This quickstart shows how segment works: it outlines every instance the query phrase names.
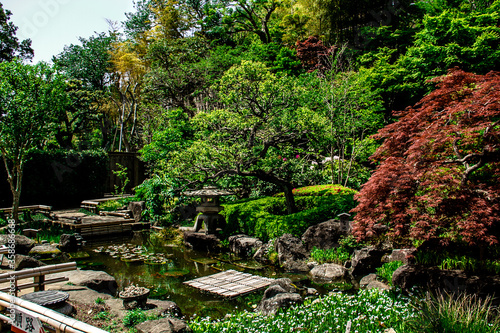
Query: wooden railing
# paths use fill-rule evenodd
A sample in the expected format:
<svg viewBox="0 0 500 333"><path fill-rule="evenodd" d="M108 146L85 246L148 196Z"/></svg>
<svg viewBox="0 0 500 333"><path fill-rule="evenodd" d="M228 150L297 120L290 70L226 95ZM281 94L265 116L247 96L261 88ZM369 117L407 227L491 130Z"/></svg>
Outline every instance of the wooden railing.
<svg viewBox="0 0 500 333"><path fill-rule="evenodd" d="M0 283L4 283L9 282L11 286L0 288L0 292L6 292L13 291L16 297L19 290L30 288L34 288L34 291L41 291L45 289L45 285L59 282L68 281L68 277L63 277L48 279L46 279L45 275L78 269L76 262L67 263L45 266L4 273L0 274ZM29 283L18 285L18 280L29 278L31 278L32 276L34 280L33 283Z"/></svg>
<svg viewBox="0 0 500 333"><path fill-rule="evenodd" d="M33 205L29 206L21 206L18 208L19 212L26 211L30 211L48 214L52 211L52 206L40 205ZM7 207L9 208L0 208L0 213L11 213L12 211L12 207Z"/></svg>
<svg viewBox="0 0 500 333"><path fill-rule="evenodd" d="M50 309L10 295L6 293L0 292L0 307L4 310L14 307L31 316L37 318L42 322L52 327L53 327L53 332L60 333L66 332L71 333L108 333L108 332L98 328L59 313ZM10 323L12 319L7 316L0 314L0 320Z"/></svg>

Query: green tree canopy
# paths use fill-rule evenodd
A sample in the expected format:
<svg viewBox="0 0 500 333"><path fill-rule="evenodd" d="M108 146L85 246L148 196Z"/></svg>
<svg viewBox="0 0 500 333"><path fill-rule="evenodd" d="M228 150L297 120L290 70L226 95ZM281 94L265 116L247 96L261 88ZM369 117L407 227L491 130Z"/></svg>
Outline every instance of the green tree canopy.
<svg viewBox="0 0 500 333"><path fill-rule="evenodd" d="M68 77L82 81L86 87L96 90L103 90L109 84L110 76L110 67L112 44L118 40L116 36L112 34L100 33L87 39L80 37L79 40L82 45L75 45L65 46L63 52L53 58L53 63L61 69Z"/></svg>
<svg viewBox="0 0 500 333"><path fill-rule="evenodd" d="M16 32L18 28L11 22L9 22L12 12L9 10L4 10L3 6L0 2L0 62L5 61L10 61L17 57L28 60L32 59L34 52L31 46L31 40L27 39L20 42L16 36Z"/></svg>
<svg viewBox="0 0 500 333"><path fill-rule="evenodd" d="M433 86L428 80L444 74L451 68L456 67L480 74L484 74L491 70L500 70L500 1L496 0L489 5L470 7L449 8L439 12L425 15L420 25L420 29L415 35L413 44L407 49L405 53L400 55L398 50L386 46L380 47L377 51L364 54L359 61L366 67L362 70L370 72L372 86L384 97L388 113L394 108L401 109L408 105L414 104L427 93L432 90Z"/></svg>
<svg viewBox="0 0 500 333"><path fill-rule="evenodd" d="M13 218L18 220L18 210L21 191L23 171L29 149L42 147L52 132L54 123L66 104L65 85L64 79L47 65L43 63L33 66L23 64L19 61L0 63L0 150L7 173L10 186L13 197Z"/></svg>
<svg viewBox="0 0 500 333"><path fill-rule="evenodd" d="M293 173L288 170L294 158L298 160L308 142L313 139L316 129L321 127L320 117L306 106L307 86L299 84L299 81L289 77L279 77L273 74L262 63L243 61L241 65L234 66L225 73L219 84L215 87L220 101L224 108L200 113L195 116L193 121L197 129L195 136L196 141L187 149L174 154L167 167L178 177L194 182L216 181L226 177L236 176L253 177L276 185L285 191L289 214L296 210L292 193L293 185L292 179Z"/></svg>

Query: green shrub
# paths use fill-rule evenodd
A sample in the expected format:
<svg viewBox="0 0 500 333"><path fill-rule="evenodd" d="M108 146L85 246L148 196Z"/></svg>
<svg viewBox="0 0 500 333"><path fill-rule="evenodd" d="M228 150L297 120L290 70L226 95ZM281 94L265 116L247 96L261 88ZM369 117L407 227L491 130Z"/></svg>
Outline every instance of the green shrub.
<svg viewBox="0 0 500 333"><path fill-rule="evenodd" d="M126 197L125 197L114 200L109 200L99 203L98 208L99 211L115 211L119 209L124 206L127 206L129 202L136 201L137 201L136 197L130 196Z"/></svg>
<svg viewBox="0 0 500 333"><path fill-rule="evenodd" d="M392 285L392 276L393 274L397 269L403 265L403 262L399 261L393 261L391 262L385 263L380 267L376 268L377 275L383 280L389 284L390 285Z"/></svg>
<svg viewBox="0 0 500 333"><path fill-rule="evenodd" d="M46 240L50 243L60 243L60 236L63 234L72 234L75 232L69 230L63 229L60 225L50 224L46 223L41 220L31 220L29 223L29 228L38 229L37 236L37 240ZM25 226L16 225L16 232L21 233Z"/></svg>
<svg viewBox="0 0 500 333"><path fill-rule="evenodd" d="M476 296L463 294L457 296L455 295L443 294L433 295L428 293L425 298L417 303L416 307L416 316L408 322L409 329L414 332L439 333L467 332L484 333L500 332L500 316L492 307L490 297L482 300Z"/></svg>
<svg viewBox="0 0 500 333"><path fill-rule="evenodd" d="M136 197L138 200L145 201L146 208L143 213L145 219L158 222L163 226L168 226L181 221L182 217L178 208L186 199L185 197L179 197L173 188L177 188L176 181L164 175L156 175L151 178L146 180L141 184L135 187ZM186 200L192 200L191 198Z"/></svg>
<svg viewBox="0 0 500 333"><path fill-rule="evenodd" d="M345 248L341 247L334 248L325 250L314 247L311 251L310 255L312 259L320 264L327 263L331 263L344 264L344 262L350 259L351 255Z"/></svg>
<svg viewBox="0 0 500 333"><path fill-rule="evenodd" d="M475 273L480 272L497 275L500 274L500 260L484 259L482 260L469 255L453 254L446 251L437 252L433 251L423 252L425 251L418 251L415 256L416 263L428 266L436 266L441 269L456 270L462 270Z"/></svg>
<svg viewBox="0 0 500 333"><path fill-rule="evenodd" d="M292 193L295 196L318 196L339 195L354 193L356 193L356 191L340 185L336 184L328 184L324 185L317 185L307 186L299 188L293 189ZM284 193L282 192L275 195L277 197L283 197Z"/></svg>
<svg viewBox="0 0 500 333"><path fill-rule="evenodd" d="M133 310L127 311L123 319L123 325L127 327L132 327L137 325L138 324L148 320L152 320L157 319L157 316L153 314L149 314L144 311L144 310L139 309L135 309Z"/></svg>
<svg viewBox="0 0 500 333"><path fill-rule="evenodd" d="M367 243L363 242L358 242L354 236L353 235L350 235L346 236L341 236L338 242L339 242L340 246L344 248L347 252L352 253L355 249L360 249L367 246Z"/></svg>
<svg viewBox="0 0 500 333"><path fill-rule="evenodd" d="M269 197L237 203L224 205L224 210L221 214L225 216L227 224L225 231L226 234L233 234L239 232L254 236L266 241L272 238L281 236L287 232L295 236L301 236L309 226L323 222L332 218L341 213L350 211L355 205L353 197L355 191L336 185L335 188L336 194L329 194L321 193L321 190L315 191L316 195L302 196L297 196L295 199L299 212L294 214L286 215L286 207L284 197ZM301 189L295 189L300 192ZM327 193L331 193L328 189Z"/></svg>
<svg viewBox="0 0 500 333"><path fill-rule="evenodd" d="M99 203L98 208L99 211L115 211L121 207L124 206L117 200L109 200L107 201L106 201Z"/></svg>
<svg viewBox="0 0 500 333"><path fill-rule="evenodd" d="M114 194L117 195L122 195L125 193L127 185L129 184L130 180L128 176L128 171L127 167L120 165L122 164L116 163L116 168L117 166L118 170L112 170L112 172L117 178L120 184L120 186L115 184L114 187Z"/></svg>

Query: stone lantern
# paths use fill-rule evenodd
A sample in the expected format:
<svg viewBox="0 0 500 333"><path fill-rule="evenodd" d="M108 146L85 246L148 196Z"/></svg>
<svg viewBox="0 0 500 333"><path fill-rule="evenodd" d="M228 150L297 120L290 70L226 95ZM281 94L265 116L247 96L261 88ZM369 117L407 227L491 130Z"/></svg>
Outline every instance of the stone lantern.
<svg viewBox="0 0 500 333"><path fill-rule="evenodd" d="M218 213L224 209L220 204L220 197L233 194L231 192L219 189L214 186L207 186L200 190L189 191L182 194L189 196L196 196L201 198L201 204L196 209L196 211L202 213L197 216L193 231L198 232L201 228L204 221L206 228L206 234L214 234L217 228L223 228L226 223L224 217Z"/></svg>

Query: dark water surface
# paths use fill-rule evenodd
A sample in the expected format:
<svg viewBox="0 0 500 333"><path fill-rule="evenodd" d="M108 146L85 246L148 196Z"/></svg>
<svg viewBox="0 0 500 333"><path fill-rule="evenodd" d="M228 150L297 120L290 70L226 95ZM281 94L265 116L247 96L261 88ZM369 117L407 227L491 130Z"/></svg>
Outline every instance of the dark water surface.
<svg viewBox="0 0 500 333"><path fill-rule="evenodd" d="M151 289L150 298L175 301L181 309L186 317L199 316L209 316L213 318L221 318L228 313L244 310L250 310L260 301L263 291L258 291L252 294L229 300L224 298L206 293L183 284L183 282L200 277L214 274L222 270L233 269L249 273L273 278L288 277L298 284L307 286L308 281L304 275L283 273L272 267L258 267L261 269L250 269L261 265L253 261L246 261L233 257L228 254L212 255L187 249L183 246L179 246L154 238L149 238L148 233L137 234L133 237L94 240L85 246L81 253L87 253L88 257L76 259L80 268L106 271L115 278L118 284L119 291L132 284ZM150 256L151 260L133 262L134 259L123 259L123 248L134 257L133 251Z"/></svg>

